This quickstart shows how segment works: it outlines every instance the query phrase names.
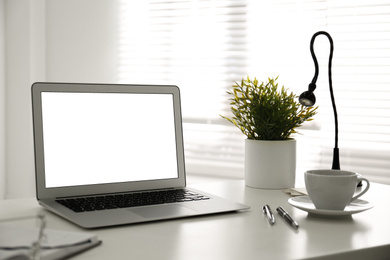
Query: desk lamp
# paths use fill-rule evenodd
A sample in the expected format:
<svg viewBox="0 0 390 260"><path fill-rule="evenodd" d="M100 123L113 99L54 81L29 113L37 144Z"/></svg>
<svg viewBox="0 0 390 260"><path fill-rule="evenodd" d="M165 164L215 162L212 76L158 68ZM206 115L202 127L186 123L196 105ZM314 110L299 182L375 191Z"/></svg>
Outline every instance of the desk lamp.
<svg viewBox="0 0 390 260"><path fill-rule="evenodd" d="M311 54L314 61L315 69L315 74L312 81L309 85L308 91L303 92L299 97L299 101L302 105L307 106L312 106L315 104L316 100L314 93L313 93L316 88L316 82L318 77L319 69L317 60L314 51L314 47L313 47L315 39L318 35L326 35L330 42L330 52L328 66L329 86L331 99L334 113L335 123L335 145L333 151L333 158L332 169L336 170L340 170L339 154L338 143L338 120L336 107L333 93L331 69L333 53L334 46L333 45L333 41L331 37L327 32L323 31L319 31L313 35L311 40L310 47Z"/></svg>

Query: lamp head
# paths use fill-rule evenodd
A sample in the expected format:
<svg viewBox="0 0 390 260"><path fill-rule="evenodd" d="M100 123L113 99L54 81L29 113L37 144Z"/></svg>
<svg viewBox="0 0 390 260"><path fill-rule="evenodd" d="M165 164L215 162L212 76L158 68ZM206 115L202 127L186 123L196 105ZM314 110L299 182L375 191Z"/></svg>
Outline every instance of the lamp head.
<svg viewBox="0 0 390 260"><path fill-rule="evenodd" d="M299 101L303 106L310 107L314 105L316 101L316 98L313 92L308 91L304 91L299 97Z"/></svg>
<svg viewBox="0 0 390 260"><path fill-rule="evenodd" d="M314 93L313 93L316 87L315 83L310 83L309 86L309 90L302 93L299 97L299 102L304 106L310 107L314 105L316 101L316 97L315 97Z"/></svg>

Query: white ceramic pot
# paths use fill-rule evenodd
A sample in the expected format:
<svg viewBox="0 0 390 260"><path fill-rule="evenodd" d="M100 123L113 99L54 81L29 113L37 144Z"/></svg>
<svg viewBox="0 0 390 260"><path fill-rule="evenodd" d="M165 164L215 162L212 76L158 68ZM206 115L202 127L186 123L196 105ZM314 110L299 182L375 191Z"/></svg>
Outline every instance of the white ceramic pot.
<svg viewBox="0 0 390 260"><path fill-rule="evenodd" d="M280 189L291 188L295 186L296 162L296 140L294 139L277 141L271 141L255 140L245 139L245 184L249 187L267 189Z"/></svg>

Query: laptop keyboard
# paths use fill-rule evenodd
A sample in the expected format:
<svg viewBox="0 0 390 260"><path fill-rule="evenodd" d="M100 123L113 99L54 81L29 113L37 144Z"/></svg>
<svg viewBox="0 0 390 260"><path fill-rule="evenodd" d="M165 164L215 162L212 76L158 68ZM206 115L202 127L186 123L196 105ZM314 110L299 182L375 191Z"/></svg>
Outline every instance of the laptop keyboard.
<svg viewBox="0 0 390 260"><path fill-rule="evenodd" d="M189 191L185 189L180 189L176 190L171 190L155 191L131 193L93 196L64 199L58 199L55 201L67 207L76 212L80 212L102 210L120 208L134 207L138 206L151 205L182 202L209 200L209 197Z"/></svg>

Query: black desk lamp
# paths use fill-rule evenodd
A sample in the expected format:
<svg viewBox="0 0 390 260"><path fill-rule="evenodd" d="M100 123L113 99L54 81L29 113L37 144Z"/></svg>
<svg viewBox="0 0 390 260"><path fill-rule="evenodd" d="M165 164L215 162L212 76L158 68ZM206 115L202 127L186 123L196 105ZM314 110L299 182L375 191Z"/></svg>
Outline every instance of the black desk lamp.
<svg viewBox="0 0 390 260"><path fill-rule="evenodd" d="M305 106L312 106L315 104L316 100L314 93L313 93L316 88L316 82L318 77L319 69L317 60L315 55L313 46L315 38L319 35L326 35L330 42L330 51L328 67L329 85L330 92L332 103L334 113L335 123L335 146L333 152L333 158L332 169L336 170L340 170L339 154L338 143L338 120L336 107L333 92L332 84L331 65L333 54L333 41L331 37L327 32L323 31L319 31L313 35L311 40L310 47L311 54L314 61L315 67L315 73L314 77L312 81L309 85L309 89L301 94L299 98L300 103Z"/></svg>

